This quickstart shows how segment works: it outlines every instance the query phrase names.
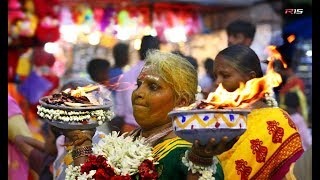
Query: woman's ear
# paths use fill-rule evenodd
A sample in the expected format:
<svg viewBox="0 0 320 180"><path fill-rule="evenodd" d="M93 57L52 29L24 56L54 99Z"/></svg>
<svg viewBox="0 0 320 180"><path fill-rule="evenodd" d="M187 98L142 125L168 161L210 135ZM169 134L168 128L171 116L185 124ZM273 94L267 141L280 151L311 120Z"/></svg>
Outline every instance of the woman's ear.
<svg viewBox="0 0 320 180"><path fill-rule="evenodd" d="M249 74L250 79L256 78L257 76L256 72L252 71L250 71Z"/></svg>
<svg viewBox="0 0 320 180"><path fill-rule="evenodd" d="M179 107L188 106L187 99L184 97L182 97L177 105Z"/></svg>

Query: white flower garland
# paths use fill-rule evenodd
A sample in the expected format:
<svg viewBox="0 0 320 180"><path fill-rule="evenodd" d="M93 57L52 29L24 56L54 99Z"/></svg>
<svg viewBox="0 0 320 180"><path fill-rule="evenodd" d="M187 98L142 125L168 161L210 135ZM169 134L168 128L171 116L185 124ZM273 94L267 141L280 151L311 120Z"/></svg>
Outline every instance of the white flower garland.
<svg viewBox="0 0 320 180"><path fill-rule="evenodd" d="M133 142L133 137L129 136L125 136L125 133L119 136L119 132L114 131L99 141L97 145L96 143L93 148L93 154L98 154L103 155L107 158L108 164L115 169L116 174L123 175L127 174L132 175L138 172L138 167L144 160L148 159L153 161L152 146L146 145L144 137L136 138Z"/></svg>
<svg viewBox="0 0 320 180"><path fill-rule="evenodd" d="M278 107L278 103L275 98L272 97L271 93L265 93L264 97L265 95L265 98L266 104L271 107Z"/></svg>
<svg viewBox="0 0 320 180"><path fill-rule="evenodd" d="M144 137L140 137L133 140L133 137L124 135L127 133L125 133L119 136L119 132L113 131L101 139L97 144L93 144L93 155L102 155L106 158L108 163L114 170L117 175L128 175L126 174L133 175L138 173L138 167L143 161L147 159L152 161L154 160L152 152L152 147L146 144ZM88 174L80 174L80 166L75 166L69 165L65 171L67 180L75 180L75 179L79 180L79 177L86 179L90 179L96 173L92 171ZM158 164L155 161L154 164Z"/></svg>
<svg viewBox="0 0 320 180"><path fill-rule="evenodd" d="M91 170L88 175L87 173L86 175L86 173L82 174L80 173L81 167L82 166L75 166L69 165L66 169L66 171L65 169L66 175L65 180L86 180L93 179L93 177L96 172L96 170Z"/></svg>
<svg viewBox="0 0 320 180"><path fill-rule="evenodd" d="M210 166L200 166L195 164L191 161L188 158L188 156L189 150L187 150L184 157L182 157L182 161L184 165L188 167L188 170L191 170L192 173L196 173L197 172L202 175L199 178L199 180L215 180L215 177L211 176L216 173L217 166L216 168L216 166L219 161L218 160L216 157L213 157L213 164Z"/></svg>
<svg viewBox="0 0 320 180"><path fill-rule="evenodd" d="M99 125L103 124L106 120L111 120L114 115L113 111L109 110L104 110L100 109L91 111L69 111L57 109L51 109L38 105L37 108L38 109L37 113L40 117L45 118L51 120L58 120L68 122L80 122L87 119L91 119L91 117L95 117Z"/></svg>

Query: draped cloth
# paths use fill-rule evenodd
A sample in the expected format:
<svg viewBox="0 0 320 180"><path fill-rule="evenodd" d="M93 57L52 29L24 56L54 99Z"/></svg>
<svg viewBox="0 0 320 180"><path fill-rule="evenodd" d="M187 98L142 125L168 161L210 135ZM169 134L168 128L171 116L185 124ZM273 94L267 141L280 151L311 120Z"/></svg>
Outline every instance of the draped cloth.
<svg viewBox="0 0 320 180"><path fill-rule="evenodd" d="M224 171L224 176L226 180L235 180L239 179L243 180L248 179L269 179L276 180L284 178L289 169L291 164L295 162L302 154L303 150L300 136L294 123L291 119L287 112L279 108L263 108L254 110L248 115L247 124L247 129L245 132L229 151L227 151L218 156Z"/></svg>
<svg viewBox="0 0 320 180"><path fill-rule="evenodd" d="M29 167L28 163L26 159L18 148L13 142L13 140L15 136L21 134L19 135L31 136L31 133L23 118L21 118L22 112L16 101L8 94L8 121L9 119L8 126L8 140L9 138L8 145L8 179L11 180L19 179L20 180L26 180L28 179Z"/></svg>

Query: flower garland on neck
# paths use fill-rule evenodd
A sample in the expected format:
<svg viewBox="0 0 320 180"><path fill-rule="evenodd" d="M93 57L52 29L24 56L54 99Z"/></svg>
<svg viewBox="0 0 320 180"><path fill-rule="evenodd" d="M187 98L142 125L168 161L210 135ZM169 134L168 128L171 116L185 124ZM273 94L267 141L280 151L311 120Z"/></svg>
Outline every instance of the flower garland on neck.
<svg viewBox="0 0 320 180"><path fill-rule="evenodd" d="M270 94L272 93L265 93L264 96L264 101L268 106L273 107L278 107L278 103L275 98Z"/></svg>

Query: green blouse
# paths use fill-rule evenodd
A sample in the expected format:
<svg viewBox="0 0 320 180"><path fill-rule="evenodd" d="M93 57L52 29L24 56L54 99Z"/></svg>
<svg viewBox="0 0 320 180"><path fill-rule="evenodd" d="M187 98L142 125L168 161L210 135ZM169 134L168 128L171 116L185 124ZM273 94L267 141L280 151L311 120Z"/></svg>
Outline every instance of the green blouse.
<svg viewBox="0 0 320 180"><path fill-rule="evenodd" d="M170 139L168 139L163 141L158 144L153 148L153 152L155 155L155 159L157 159L159 163L156 167L159 174L159 179L162 180L182 180L187 178L188 173L188 169L182 162L182 157L184 157L185 153L185 151L191 148L192 144L178 137ZM219 162L217 165L217 170L214 176L216 180L223 180L224 176L222 168Z"/></svg>

